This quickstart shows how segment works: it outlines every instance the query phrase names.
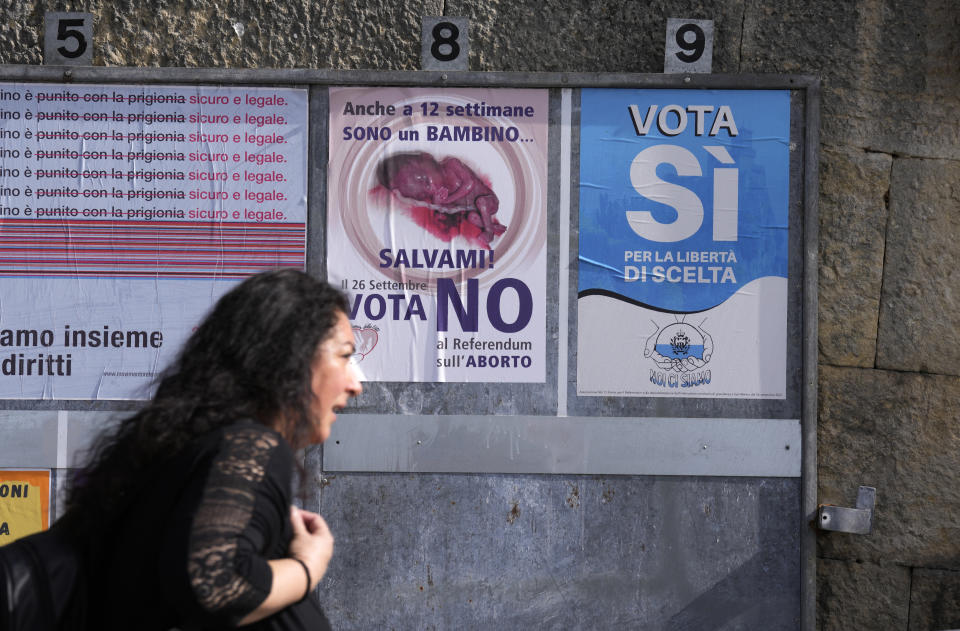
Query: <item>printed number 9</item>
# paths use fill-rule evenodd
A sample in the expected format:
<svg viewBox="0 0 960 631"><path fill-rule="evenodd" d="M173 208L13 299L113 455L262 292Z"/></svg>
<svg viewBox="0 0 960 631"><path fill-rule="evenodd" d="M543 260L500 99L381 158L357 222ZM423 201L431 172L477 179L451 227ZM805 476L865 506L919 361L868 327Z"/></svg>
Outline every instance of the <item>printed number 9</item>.
<svg viewBox="0 0 960 631"><path fill-rule="evenodd" d="M456 40L459 36L459 30L453 23L447 22L440 22L435 25L432 31L434 41L431 47L431 53L438 61L447 62L456 59L460 54L460 47ZM448 53L441 53L441 46L448 45L450 49ZM449 33L447 36L442 35L445 30Z"/></svg>
<svg viewBox="0 0 960 631"><path fill-rule="evenodd" d="M67 27L83 27L84 23L84 19L61 19L58 23L57 41L64 41L71 38L75 39L77 44L75 49L71 51L65 46L61 46L57 50L63 57L71 59L77 58L83 55L87 47L87 42L82 32L73 28Z"/></svg>
<svg viewBox="0 0 960 631"><path fill-rule="evenodd" d="M702 29L698 26L694 24L685 24L676 31L676 42L681 49L689 52L679 52L675 55L681 60L688 63L696 62L702 56L705 46L705 35ZM695 36L692 42L687 41L687 36L690 32Z"/></svg>

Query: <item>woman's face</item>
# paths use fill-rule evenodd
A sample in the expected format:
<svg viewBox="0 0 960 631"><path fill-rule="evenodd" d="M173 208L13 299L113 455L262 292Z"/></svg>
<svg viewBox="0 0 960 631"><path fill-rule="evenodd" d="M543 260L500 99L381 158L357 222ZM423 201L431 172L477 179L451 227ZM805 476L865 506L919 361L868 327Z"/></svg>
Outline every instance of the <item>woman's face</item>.
<svg viewBox="0 0 960 631"><path fill-rule="evenodd" d="M327 439L330 433L332 423L336 420L336 412L345 407L350 397L359 395L362 390L358 372L350 361L355 351L353 331L347 317L341 313L331 333L320 345L312 366L311 387L313 398L311 410L314 424L312 442L319 443Z"/></svg>

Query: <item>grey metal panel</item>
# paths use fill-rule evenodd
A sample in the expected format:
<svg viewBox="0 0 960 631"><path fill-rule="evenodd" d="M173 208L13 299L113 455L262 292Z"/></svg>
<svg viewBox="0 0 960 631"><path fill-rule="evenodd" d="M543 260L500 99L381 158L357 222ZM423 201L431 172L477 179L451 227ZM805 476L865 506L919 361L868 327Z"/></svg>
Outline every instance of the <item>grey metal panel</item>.
<svg viewBox="0 0 960 631"><path fill-rule="evenodd" d="M29 81L156 84L185 83L211 83L265 85L315 84L331 86L335 85L458 86L542 88L599 87L649 88L653 87L731 89L743 88L758 89L803 89L818 84L818 78L806 75L762 74L675 74L527 72L472 72L340 70L324 69L263 69L90 67L11 65L0 65L0 81Z"/></svg>
<svg viewBox="0 0 960 631"><path fill-rule="evenodd" d="M8 410L0 413L0 468L26 467L31 468L64 468L81 466L86 452L97 435L109 427L125 414L114 412L84 412Z"/></svg>
<svg viewBox="0 0 960 631"><path fill-rule="evenodd" d="M63 514L65 506L63 489L65 482L70 473L70 469L56 468L51 470L50 509L49 517L51 524L57 520Z"/></svg>
<svg viewBox="0 0 960 631"><path fill-rule="evenodd" d="M58 413L54 411L37 411L12 410L0 412L0 464L1 468L51 468L57 466Z"/></svg>
<svg viewBox="0 0 960 631"><path fill-rule="evenodd" d="M324 471L535 473L622 475L670 475L800 477L801 470L801 430L799 420L763 419L627 418L516 416L465 416L396 415L384 416L351 414L341 416L324 447Z"/></svg>
<svg viewBox="0 0 960 631"><path fill-rule="evenodd" d="M560 199L558 205L560 218L558 222L559 244L557 260L558 280L558 298L556 304L558 322L557 349L557 415L563 417L567 416L568 385L570 360L569 338L570 288L569 280L571 263L571 253L576 250L571 241L571 200L573 192L572 186L564 186L563 182L570 182L572 177L573 133L572 117L573 113L573 90L564 88L561 92L561 100L559 130L559 156L559 169L555 168L560 174Z"/></svg>
<svg viewBox="0 0 960 631"><path fill-rule="evenodd" d="M88 454L88 450L92 447L95 440L101 433L108 430L120 420L126 417L130 413L104 412L90 412L76 411L67 413L66 450L66 466L71 467L79 467L85 464Z"/></svg>
<svg viewBox="0 0 960 631"><path fill-rule="evenodd" d="M326 87L310 86L309 97L308 132L309 136L308 155L307 249L306 256L307 271L321 278L326 278L326 198L327 193L328 125L329 92Z"/></svg>
<svg viewBox="0 0 960 631"><path fill-rule="evenodd" d="M342 631L376 629L414 630L433 629L481 630L508 629L619 631L796 631L799 624L799 535L796 516L800 492L799 479L400 474L340 474L316 482L307 495L323 498L307 506L322 512L336 538L336 551L318 593L333 626Z"/></svg>
<svg viewBox="0 0 960 631"><path fill-rule="evenodd" d="M818 289L819 219L818 214L819 186L819 148L820 88L819 81L815 81L804 93L804 171L803 175L804 211L803 363L802 410L802 517L801 548L802 630L813 631L816 624L816 534L813 525L817 509L817 416L818 394Z"/></svg>
<svg viewBox="0 0 960 631"><path fill-rule="evenodd" d="M96 411L132 411L143 405L143 401L96 400L31 399L0 399L0 410L15 410L22 409L56 411L61 410Z"/></svg>

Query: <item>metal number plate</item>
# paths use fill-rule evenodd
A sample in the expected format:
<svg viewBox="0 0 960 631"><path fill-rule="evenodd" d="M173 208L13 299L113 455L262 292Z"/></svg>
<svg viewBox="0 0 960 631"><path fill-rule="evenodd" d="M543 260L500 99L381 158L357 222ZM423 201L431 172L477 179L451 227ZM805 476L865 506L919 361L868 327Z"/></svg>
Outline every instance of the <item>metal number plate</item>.
<svg viewBox="0 0 960 631"><path fill-rule="evenodd" d="M45 17L44 50L44 65L91 65L93 48L93 13L63 12L46 12Z"/></svg>
<svg viewBox="0 0 960 631"><path fill-rule="evenodd" d="M422 70L468 70L469 46L468 31L469 19L464 17L424 17L422 23Z"/></svg>
<svg viewBox="0 0 960 631"><path fill-rule="evenodd" d="M714 22L710 20L697 20L673 18L668 18L667 23L664 68L664 73L712 73L712 54L714 34Z"/></svg>

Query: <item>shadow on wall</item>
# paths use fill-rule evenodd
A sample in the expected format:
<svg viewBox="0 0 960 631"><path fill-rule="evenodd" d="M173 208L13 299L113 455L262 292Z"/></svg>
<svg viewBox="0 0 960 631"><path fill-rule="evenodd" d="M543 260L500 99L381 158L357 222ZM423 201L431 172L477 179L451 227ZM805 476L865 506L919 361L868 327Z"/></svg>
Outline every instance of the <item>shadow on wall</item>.
<svg viewBox="0 0 960 631"><path fill-rule="evenodd" d="M782 558L783 544L778 539L783 532L774 516L779 515L782 504L775 496L775 489L760 485L758 503L759 526L758 535L758 552L734 571L696 598L680 611L669 619L665 626L668 631L693 631L731 629L770 630L770 620L784 620L783 611L795 609L796 625L800 625L799 594L785 593L782 585L770 580L771 568L792 562ZM799 576L799 565L793 571Z"/></svg>

